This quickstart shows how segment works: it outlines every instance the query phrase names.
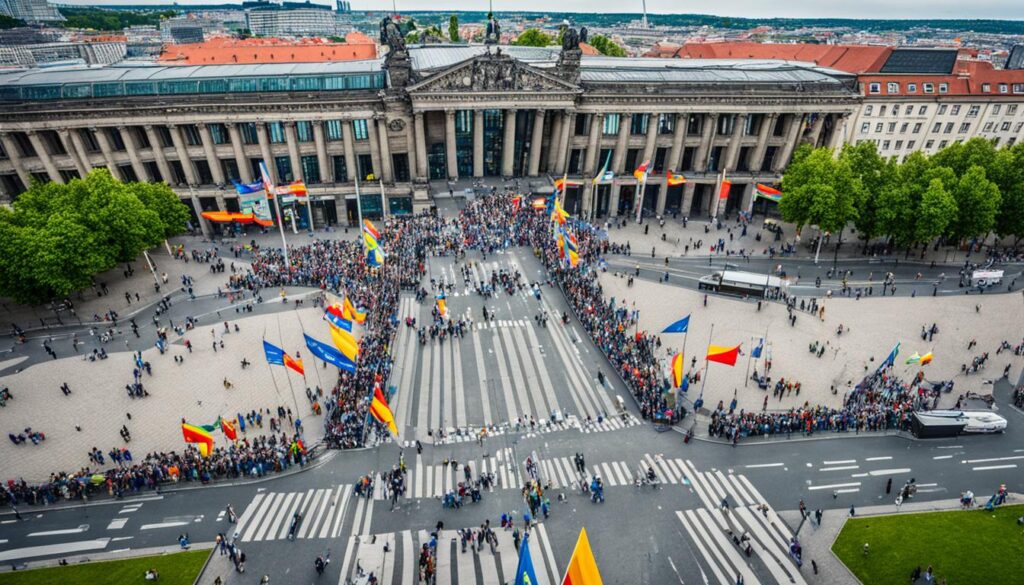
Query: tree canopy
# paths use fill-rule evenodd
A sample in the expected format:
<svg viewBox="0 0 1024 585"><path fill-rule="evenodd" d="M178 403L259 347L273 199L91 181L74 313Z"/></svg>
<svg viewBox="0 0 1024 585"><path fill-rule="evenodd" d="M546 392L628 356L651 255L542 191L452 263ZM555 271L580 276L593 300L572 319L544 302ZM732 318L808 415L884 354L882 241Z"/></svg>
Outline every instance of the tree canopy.
<svg viewBox="0 0 1024 585"><path fill-rule="evenodd" d="M125 184L113 178L106 169L93 170L85 179L76 179L66 184L37 183L15 200L11 209L0 209L0 254L5 260L0 266L0 295L22 303L34 304L62 297L90 285L94 275L135 259L143 250L155 246L168 237L184 231L189 217L189 211L166 184L134 183Z"/></svg>
<svg viewBox="0 0 1024 585"><path fill-rule="evenodd" d="M522 46L542 47L551 45L554 41L552 36L536 28L527 28L511 44Z"/></svg>
<svg viewBox="0 0 1024 585"><path fill-rule="evenodd" d="M108 31L120 31L129 26L142 25L159 26L161 19L174 17L177 13L173 10L160 11L144 10L135 11L127 10L112 10L89 7L73 7L63 6L58 9L66 20L57 25L67 28L78 28Z"/></svg>
<svg viewBox="0 0 1024 585"><path fill-rule="evenodd" d="M595 35L589 39L588 43L604 55L614 57L626 57L626 51L619 45L606 36L600 35Z"/></svg>
<svg viewBox="0 0 1024 585"><path fill-rule="evenodd" d="M454 14L450 16L448 27L448 33L449 39L452 43L456 43L460 42L458 16Z"/></svg>

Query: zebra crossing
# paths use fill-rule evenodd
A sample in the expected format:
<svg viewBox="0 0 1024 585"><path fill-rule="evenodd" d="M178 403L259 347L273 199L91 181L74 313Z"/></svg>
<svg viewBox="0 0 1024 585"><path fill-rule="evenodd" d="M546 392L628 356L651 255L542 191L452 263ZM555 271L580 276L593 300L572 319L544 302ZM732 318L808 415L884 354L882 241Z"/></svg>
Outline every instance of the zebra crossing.
<svg viewBox="0 0 1024 585"><path fill-rule="evenodd" d="M297 512L302 517L295 535L295 539L319 539L336 538L340 535L346 514L350 507L356 509L356 518L362 517L362 511L368 507L364 499L352 498L352 488L347 485L339 485L334 488L312 488L305 491L283 492L263 492L256 494L240 516L235 531L242 542L254 542L278 540L287 538L292 519ZM372 515L372 506L366 515Z"/></svg>
<svg viewBox="0 0 1024 585"><path fill-rule="evenodd" d="M583 337L576 324L562 325L555 316L560 315L543 295L539 302L525 289L510 298L502 293L497 300L487 300L486 304L507 304L510 311L516 305L513 316L531 314L542 308L551 316L548 327L542 327L532 318L500 318L477 322L468 306L462 314L470 323L467 335L421 345L413 327L400 327L394 353L397 361L391 380L399 389L392 403L398 428L411 431L402 436L434 439L442 428L450 438L467 429L496 426L508 428L533 422L543 432L571 428L571 424L548 424L552 420L575 419L593 421L617 412L610 395L616 388L601 387L595 371L588 371L582 357L592 351L580 343ZM491 270L506 268L524 273L513 257L507 257L501 261L477 262L472 269L477 280L486 280ZM420 317L429 309L410 296L400 299L399 318ZM461 284L461 277L450 264L432 272L436 279ZM575 425L585 433L623 428L613 422L605 426ZM449 301L449 311L458 312L458 305Z"/></svg>
<svg viewBox="0 0 1024 585"><path fill-rule="evenodd" d="M504 448L499 450L491 457L466 462L425 464L422 455L417 454L414 466L407 469L405 481L406 489L406 497L417 498L439 498L449 491L457 489L459 482L465 481L465 469L467 465L474 479L485 473L493 474L496 482L491 490L516 488L522 484L522 476L515 462L511 448ZM374 483L373 500L387 500L383 483L379 477Z"/></svg>
<svg viewBox="0 0 1024 585"><path fill-rule="evenodd" d="M366 535L354 534L349 539L342 566L341 583L347 583L346 579L357 585L366 584L371 572L381 585L419 583L418 559L423 546L431 542L432 535L424 530L406 531ZM513 582L518 561L518 553L511 532L498 529L495 533L498 543L493 553L486 544L482 550L462 550L457 530L443 530L437 533L435 581L436 585L496 585ZM537 578L535 585L555 585L560 582L560 575L545 526L542 522L534 528L528 543Z"/></svg>
<svg viewBox="0 0 1024 585"><path fill-rule="evenodd" d="M522 432L524 437L531 438L548 433L569 430L577 430L583 433L597 433L614 431L634 426L642 425L643 421L631 413L627 412L620 416L587 422L572 416L556 422L544 421L532 429L525 425L518 428L514 425L504 424L487 430L487 436L492 438ZM435 442L439 444L465 443L478 440L478 429L471 426ZM405 448L415 447L415 440L407 439L402 442Z"/></svg>

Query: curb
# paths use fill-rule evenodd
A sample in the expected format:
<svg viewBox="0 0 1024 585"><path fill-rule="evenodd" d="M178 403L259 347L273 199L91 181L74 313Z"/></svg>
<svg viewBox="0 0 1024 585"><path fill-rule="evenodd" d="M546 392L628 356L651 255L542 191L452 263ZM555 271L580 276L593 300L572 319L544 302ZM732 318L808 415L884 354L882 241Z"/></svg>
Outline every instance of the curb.
<svg viewBox="0 0 1024 585"><path fill-rule="evenodd" d="M895 437L910 441L917 441L921 440L901 431L870 431L851 435L847 432L835 433L823 431L821 436L806 437L801 431L799 438L771 438L775 435L771 435L757 439L748 439L737 442L737 447L748 446L771 445L801 442L825 441L849 439L888 437ZM712 444L724 445L728 446L733 445L731 441L703 436L699 436L695 434L691 440ZM686 435L689 430L681 428L678 424L671 427L675 432Z"/></svg>
<svg viewBox="0 0 1024 585"><path fill-rule="evenodd" d="M216 543L210 548L210 554L208 554L206 559L203 565L200 569L195 578L192 585L200 585L202 578L209 566L211 562L215 555L217 548Z"/></svg>
<svg viewBox="0 0 1024 585"><path fill-rule="evenodd" d="M74 556L66 556L36 561L23 562L16 571L11 568L15 566L8 562L0 566L0 574L60 566L59 562L63 560L67 561L69 566L138 558L171 555L183 552L178 544L160 547L151 547L142 549L102 552L91 554L82 554ZM191 543L188 550L193 551L210 550L212 554L216 550L214 542L205 542L201 543ZM205 563L202 570L205 570Z"/></svg>

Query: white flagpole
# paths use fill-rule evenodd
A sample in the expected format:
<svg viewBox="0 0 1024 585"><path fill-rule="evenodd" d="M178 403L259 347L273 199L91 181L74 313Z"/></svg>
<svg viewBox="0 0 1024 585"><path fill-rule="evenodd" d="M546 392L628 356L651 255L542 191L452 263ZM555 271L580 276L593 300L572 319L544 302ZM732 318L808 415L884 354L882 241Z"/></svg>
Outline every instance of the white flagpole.
<svg viewBox="0 0 1024 585"><path fill-rule="evenodd" d="M283 223L284 221L278 196L276 193L270 192L270 190L266 189L266 181L265 183L265 191L267 191L267 196L272 198L274 201L278 224L282 242L283 255L285 260L285 264L286 268L290 269L290 261L287 249L287 245ZM260 172L264 175L267 175L269 180L268 170L266 166L266 161L263 161L263 167ZM272 189L274 184L269 184Z"/></svg>
<svg viewBox="0 0 1024 585"><path fill-rule="evenodd" d="M636 222L639 223L641 222L642 207L646 188L648 174L648 170L645 169L641 183L638 198L636 210Z"/></svg>
<svg viewBox="0 0 1024 585"><path fill-rule="evenodd" d="M382 220L386 218L387 212L387 204L384 185L381 178L379 181L380 188L381 202L381 206Z"/></svg>

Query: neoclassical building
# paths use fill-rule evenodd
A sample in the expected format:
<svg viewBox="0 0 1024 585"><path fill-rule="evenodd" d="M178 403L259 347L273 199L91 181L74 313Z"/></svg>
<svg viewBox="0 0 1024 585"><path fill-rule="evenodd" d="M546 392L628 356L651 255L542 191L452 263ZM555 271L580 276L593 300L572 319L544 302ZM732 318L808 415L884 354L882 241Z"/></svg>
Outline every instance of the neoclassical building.
<svg viewBox="0 0 1024 585"><path fill-rule="evenodd" d="M32 181L67 181L103 166L123 180L167 181L194 210L239 210L232 182L258 180L258 162L266 160L275 181L304 180L310 188L315 223L345 223L354 219L357 176L365 214L405 213L431 206L434 193L468 187L474 179L484 177L522 178L521 187L548 191L551 178L566 175L580 183L567 191L566 208L589 218L634 213L638 203L651 212L679 211L692 217L749 208L755 182L776 183L798 143L839 146L845 122L860 104L853 75L805 63L764 60L699 60L590 57L575 49L479 45L405 46L399 42L380 60L347 62L192 66L120 65L95 68L34 69L0 74L0 190L5 201L17 196ZM653 168L641 201L633 169L647 159ZM723 172L734 183L728 200L719 203L717 186ZM615 179L594 185L591 179L607 164ZM685 185L667 186L668 170L687 177Z"/></svg>

